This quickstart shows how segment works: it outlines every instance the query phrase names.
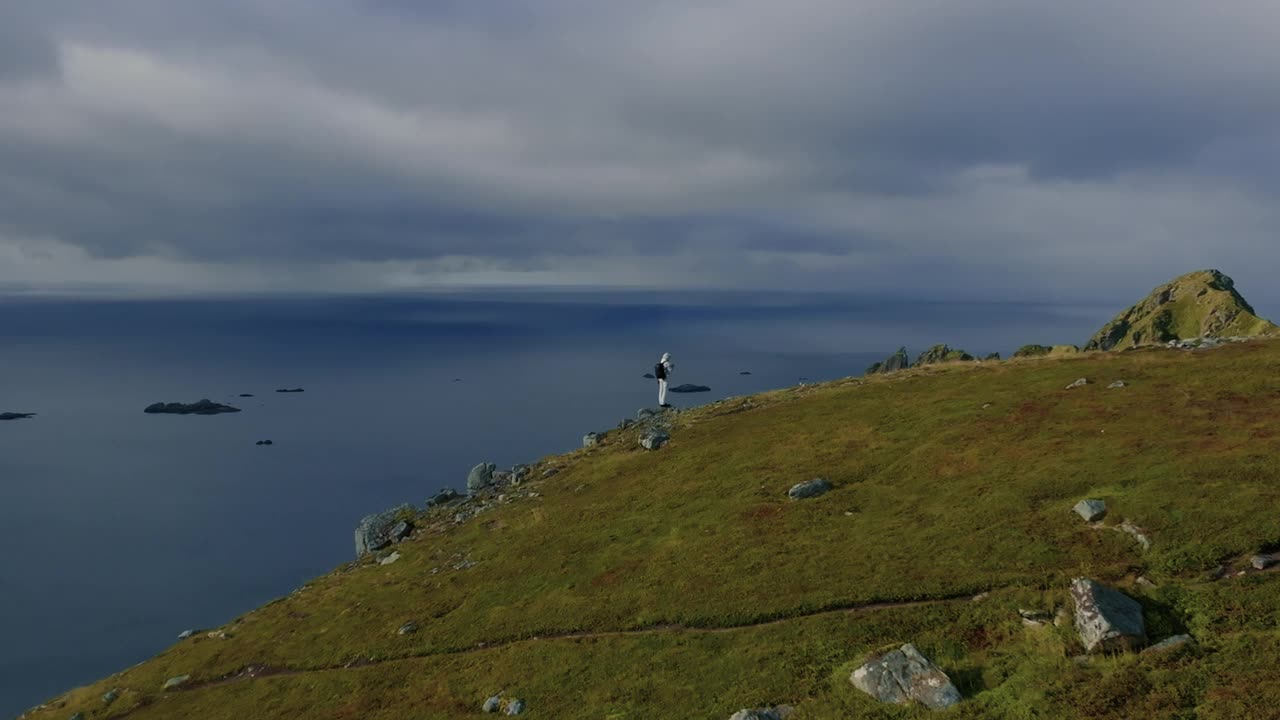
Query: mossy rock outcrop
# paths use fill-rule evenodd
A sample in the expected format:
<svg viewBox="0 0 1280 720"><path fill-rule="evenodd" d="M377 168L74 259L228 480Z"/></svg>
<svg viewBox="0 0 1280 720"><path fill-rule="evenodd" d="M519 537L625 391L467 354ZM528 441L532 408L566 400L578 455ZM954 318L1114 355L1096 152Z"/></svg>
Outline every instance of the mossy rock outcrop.
<svg viewBox="0 0 1280 720"><path fill-rule="evenodd" d="M940 344L932 347L925 351L917 358L916 365L918 366L948 362L963 361L972 361L976 359L971 355L963 350L950 348L948 345Z"/></svg>
<svg viewBox="0 0 1280 720"><path fill-rule="evenodd" d="M1166 343L1170 341L1203 337L1253 337L1277 334L1280 330L1275 324L1257 316L1253 308L1237 291L1233 280L1218 270L1204 270L1185 275L1155 289L1148 297L1119 315L1097 332L1085 346L1085 350L1111 350Z"/></svg>

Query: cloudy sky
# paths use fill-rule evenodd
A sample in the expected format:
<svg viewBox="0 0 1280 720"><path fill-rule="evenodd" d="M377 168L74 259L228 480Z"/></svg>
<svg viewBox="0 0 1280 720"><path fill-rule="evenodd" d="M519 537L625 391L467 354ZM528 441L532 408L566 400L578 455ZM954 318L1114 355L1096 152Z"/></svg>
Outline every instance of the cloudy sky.
<svg viewBox="0 0 1280 720"><path fill-rule="evenodd" d="M1270 0L883 1L879 0L505 0L218 0L6 0L0 7L0 289L124 292L371 291L472 285L812 289L1045 298L1096 295L1127 299L1174 275L1204 266L1222 267L1256 300L1265 299L1280 253L1280 6Z"/></svg>

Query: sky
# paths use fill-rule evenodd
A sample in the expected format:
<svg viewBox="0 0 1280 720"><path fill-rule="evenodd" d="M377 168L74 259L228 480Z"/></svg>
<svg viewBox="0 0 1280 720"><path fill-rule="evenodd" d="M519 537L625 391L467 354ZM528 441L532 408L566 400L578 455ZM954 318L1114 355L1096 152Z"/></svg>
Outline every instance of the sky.
<svg viewBox="0 0 1280 720"><path fill-rule="evenodd" d="M1222 268L1258 306L1280 298L1268 283L1280 258L1280 82L1280 5L1267 1L814 0L511 0L481 3L470 0L112 0L8 0L0 5L0 291L140 294L399 291L479 286L851 291L935 297L1132 300L1163 280L1202 267Z"/></svg>

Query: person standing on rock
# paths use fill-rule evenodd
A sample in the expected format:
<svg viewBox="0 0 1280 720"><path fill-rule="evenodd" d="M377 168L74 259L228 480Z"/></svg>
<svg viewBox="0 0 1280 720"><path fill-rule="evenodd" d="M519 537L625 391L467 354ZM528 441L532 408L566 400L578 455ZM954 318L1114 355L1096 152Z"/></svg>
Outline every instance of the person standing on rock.
<svg viewBox="0 0 1280 720"><path fill-rule="evenodd" d="M664 353L661 357L659 363L655 366L654 373L658 383L658 388L659 406L665 408L671 407L666 401L668 383L667 379L673 369L673 365L670 361L670 353Z"/></svg>

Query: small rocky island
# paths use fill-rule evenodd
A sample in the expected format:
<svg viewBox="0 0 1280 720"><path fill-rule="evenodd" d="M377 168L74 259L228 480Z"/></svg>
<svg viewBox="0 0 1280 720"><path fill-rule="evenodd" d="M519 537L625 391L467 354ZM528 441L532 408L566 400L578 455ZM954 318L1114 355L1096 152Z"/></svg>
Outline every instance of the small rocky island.
<svg viewBox="0 0 1280 720"><path fill-rule="evenodd" d="M282 388L277 390L274 392L281 393L301 393L305 391L303 388Z"/></svg>
<svg viewBox="0 0 1280 720"><path fill-rule="evenodd" d="M690 393L709 392L711 388L703 385L687 384L683 384L678 386L670 388L669 391L675 393Z"/></svg>
<svg viewBox="0 0 1280 720"><path fill-rule="evenodd" d="M5 412L0 414L0 421L5 420L9 420L26 419L34 417L35 413L23 413Z"/></svg>
<svg viewBox="0 0 1280 720"><path fill-rule="evenodd" d="M178 414L185 415L189 414L206 415L240 412L240 408L213 402L207 399L203 399L197 402L188 404L178 403L156 403L145 407L144 412L150 414Z"/></svg>

